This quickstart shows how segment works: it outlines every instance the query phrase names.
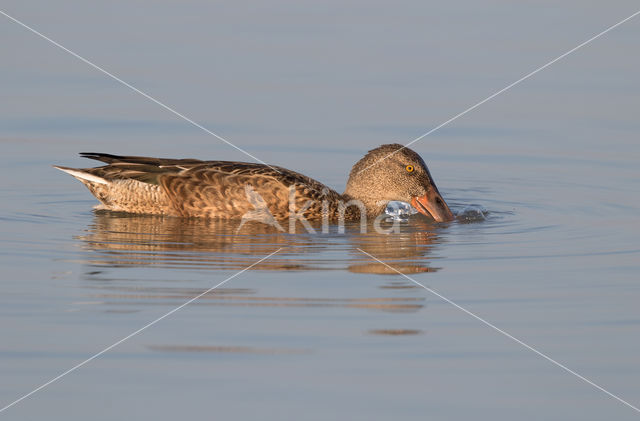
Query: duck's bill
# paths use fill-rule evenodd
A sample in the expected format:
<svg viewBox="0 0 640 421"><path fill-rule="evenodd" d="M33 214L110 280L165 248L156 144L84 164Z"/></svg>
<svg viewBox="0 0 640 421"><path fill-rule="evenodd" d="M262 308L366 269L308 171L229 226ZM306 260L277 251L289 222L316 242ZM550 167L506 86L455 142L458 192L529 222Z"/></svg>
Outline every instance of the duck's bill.
<svg viewBox="0 0 640 421"><path fill-rule="evenodd" d="M430 189L424 196L412 197L411 205L424 215L432 217L436 222L444 222L453 220L454 216L445 201L436 189Z"/></svg>

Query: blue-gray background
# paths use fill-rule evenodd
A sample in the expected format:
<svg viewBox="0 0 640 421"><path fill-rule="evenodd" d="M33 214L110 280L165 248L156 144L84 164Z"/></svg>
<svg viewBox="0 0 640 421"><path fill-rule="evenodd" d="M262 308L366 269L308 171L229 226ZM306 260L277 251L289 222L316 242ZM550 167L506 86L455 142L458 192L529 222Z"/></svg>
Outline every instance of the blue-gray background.
<svg viewBox="0 0 640 421"><path fill-rule="evenodd" d="M8 403L283 244L293 246L272 266L248 272L226 284L219 297L190 306L5 412L0 418L23 420L55 416L69 420L197 417L294 419L633 419L639 414L401 278L368 267L355 248L374 243L368 250L435 270L410 275L636 405L640 403L639 336L640 202L639 198L640 22L637 17L414 145L427 162L442 192L457 213L474 203L490 211L487 220L428 228L436 240L425 239L423 222L410 222L397 237L361 236L236 237L222 246L215 239L229 236L224 227L211 227L212 246L186 245L176 250L166 245L193 227L92 213L93 200L78 182L52 169L49 164L88 165L75 154L81 151L245 161L249 158L0 15L0 263L0 407ZM389 142L406 143L639 9L637 1L506 2L214 2L194 1L28 2L4 0L1 9L269 163L299 170L341 191L351 165L368 149Z"/></svg>

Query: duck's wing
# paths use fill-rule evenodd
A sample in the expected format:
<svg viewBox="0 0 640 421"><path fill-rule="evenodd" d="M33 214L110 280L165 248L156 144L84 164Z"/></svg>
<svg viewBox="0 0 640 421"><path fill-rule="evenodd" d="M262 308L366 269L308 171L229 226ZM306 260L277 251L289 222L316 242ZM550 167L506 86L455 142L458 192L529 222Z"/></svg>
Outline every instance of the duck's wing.
<svg viewBox="0 0 640 421"><path fill-rule="evenodd" d="M306 209L303 213L309 219L319 219L322 215L322 200L334 201L339 198L339 194L318 181L291 170L259 164L222 161L209 161L174 174L164 174L159 179L161 185L177 210L184 216L205 216L221 218L242 218L262 208L267 209L274 218L283 219L289 216L291 199L296 211Z"/></svg>
<svg viewBox="0 0 640 421"><path fill-rule="evenodd" d="M256 163L229 161L220 161L216 160L208 161L193 159L173 159L133 156L123 156L100 153L80 153L81 156L107 163L105 166L82 170L90 172L94 175L108 179L133 179L158 185L159 176L166 175L178 175L182 177L193 178L195 182L206 183L206 173L218 173L222 175L235 176L243 175L258 180L262 178L273 178L279 180L287 187L293 184L302 184L312 189L322 190L327 189L325 185L307 176L285 168Z"/></svg>
<svg viewBox="0 0 640 421"><path fill-rule="evenodd" d="M314 212L319 212L315 207L324 199L334 199L340 195L318 181L291 170L262 164L227 161L205 161L193 159L171 159L131 156L122 156L98 153L83 153L82 156L103 162L108 165L95 168L78 170L108 181L123 180L134 180L144 183L160 186L177 212L184 216L200 216L238 218L262 204L266 205L276 218L286 217L289 211L289 195L294 191L298 210L310 199L315 199Z"/></svg>
<svg viewBox="0 0 640 421"><path fill-rule="evenodd" d="M205 169L212 171L229 174L277 174L281 171L289 171L285 169L274 170L277 167L271 167L261 164L226 161L206 161L195 159L173 159L137 156L125 156L102 153L80 153L82 157L93 159L108 164L100 167L78 170L104 179L108 181L131 179L151 184L160 185L160 176L171 175L190 177L199 171Z"/></svg>
<svg viewBox="0 0 640 421"><path fill-rule="evenodd" d="M101 153L80 153L82 157L96 160L108 164L100 167L84 169L79 170L108 181L123 180L130 179L150 184L159 185L159 177L166 174L176 174L204 163L203 161L195 159L170 159L149 157L131 156L124 156Z"/></svg>

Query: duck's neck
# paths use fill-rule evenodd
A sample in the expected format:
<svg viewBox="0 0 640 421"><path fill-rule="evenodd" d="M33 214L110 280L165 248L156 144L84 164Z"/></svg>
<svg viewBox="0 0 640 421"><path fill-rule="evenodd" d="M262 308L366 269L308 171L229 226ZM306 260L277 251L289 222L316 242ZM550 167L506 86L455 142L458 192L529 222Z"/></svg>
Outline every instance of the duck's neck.
<svg viewBox="0 0 640 421"><path fill-rule="evenodd" d="M386 207L386 202L362 195L357 194L356 192L352 191L347 187L347 190L341 195L341 199L345 206L350 206L347 210L348 214L354 211L357 211L359 216L359 206L363 206L366 211L367 218L373 219L383 212Z"/></svg>
<svg viewBox="0 0 640 421"><path fill-rule="evenodd" d="M344 202L359 203L364 206L368 219L374 218L384 211L387 202L384 201L384 194L379 194L381 193L379 177L375 174L371 175L371 162L375 163L376 158L369 153L354 165L350 173L347 183L345 191L342 195Z"/></svg>

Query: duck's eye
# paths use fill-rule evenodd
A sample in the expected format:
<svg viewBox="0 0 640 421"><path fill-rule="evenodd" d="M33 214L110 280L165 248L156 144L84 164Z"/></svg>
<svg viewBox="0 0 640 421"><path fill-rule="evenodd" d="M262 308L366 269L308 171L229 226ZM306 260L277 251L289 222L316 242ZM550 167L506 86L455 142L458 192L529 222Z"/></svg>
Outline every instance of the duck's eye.
<svg viewBox="0 0 640 421"><path fill-rule="evenodd" d="M406 168L406 171L410 173L414 171L414 169L415 169L413 165L408 165L404 168Z"/></svg>

